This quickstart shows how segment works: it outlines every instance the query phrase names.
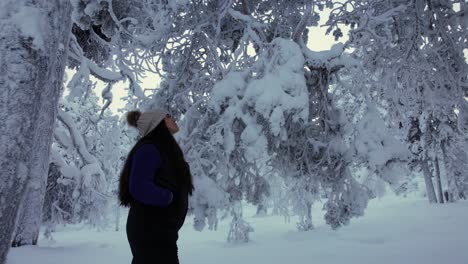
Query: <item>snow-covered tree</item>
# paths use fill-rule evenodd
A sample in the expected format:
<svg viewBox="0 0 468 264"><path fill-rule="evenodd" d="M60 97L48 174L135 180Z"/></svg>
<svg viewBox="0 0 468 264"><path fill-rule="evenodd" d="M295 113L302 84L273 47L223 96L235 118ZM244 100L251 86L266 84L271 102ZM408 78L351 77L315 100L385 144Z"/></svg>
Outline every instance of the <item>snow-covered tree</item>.
<svg viewBox="0 0 468 264"><path fill-rule="evenodd" d="M310 207L321 191L325 193L329 201L326 205L328 222L334 227L347 223L352 216L361 215L367 203L367 195L360 185L352 179L348 166L350 162L347 148L344 141L339 138L343 136L341 115L335 105L334 99L328 90L333 75L349 61L339 59L343 49L338 45L329 53L313 53L306 47L308 26L317 25L320 11L328 1L201 1L183 5L181 13L175 13L173 20L176 31L169 38L168 45L162 48L161 68L163 72L161 85L152 98L153 102L145 105L168 108L176 118L183 119L185 132L180 138L192 167L196 182L213 184L225 195L217 195L215 199L201 199L204 195L196 191L192 201L197 227L203 227L206 220L213 222L213 212L220 208L232 210L234 222L241 221L238 203L243 199L252 200L251 195L260 197L268 194L268 177L254 171L266 164L274 164L284 178L296 184L295 196L290 196L298 214L303 215L305 229L312 228ZM238 236L241 241L251 229L246 225L233 225L246 227L239 229ZM227 195L229 203L225 203L223 198ZM200 18L199 13L207 14Z"/></svg>
<svg viewBox="0 0 468 264"><path fill-rule="evenodd" d="M267 0L173 1L145 0L70 0L40 1L23 0L17 1L5 0L0 5L0 59L0 67L7 73L0 78L6 110L2 112L1 143L6 147L0 158L4 173L1 179L8 184L0 186L0 235L7 238L0 248L0 263L3 263L15 229L14 245L35 244L39 230L43 197L47 200L44 218L51 226L61 221L94 221L102 216L121 155L126 151L102 137L123 138L116 118L107 115L106 109L112 101L112 87L119 81L129 81L128 105L141 108L163 107L183 123L178 139L190 163L196 189L190 203L196 229L216 228L219 219L232 215L228 241L247 241L253 228L243 219L242 200L263 208L272 193L276 211L300 216L298 228L304 230L313 229L311 206L319 197L325 198L326 222L335 228L348 223L351 218L363 214L371 193L352 176L351 169L366 167L370 174L398 188L403 179L394 175L407 168L423 170L429 199L435 202L434 174L440 202L445 191L448 201L466 197L468 182L465 170L466 159L467 67L462 51L467 48L466 19L467 6L464 1L444 0L381 0L359 1L306 0L290 1ZM349 41L324 52L313 52L307 48L309 26L317 26L321 12L325 7L332 10L327 25L337 40L343 35L343 27L350 27ZM65 64L75 71L69 83L71 105L81 102L70 109L59 108L51 161L48 167L52 135ZM159 74L162 80L159 88L148 94L138 85L146 72ZM107 103L99 110L89 89L93 86L91 75L107 84L101 96ZM349 120L354 108L358 114ZM354 102L344 102L349 96Z"/></svg>
<svg viewBox="0 0 468 264"><path fill-rule="evenodd" d="M335 5L328 22L330 29L338 29L344 25L351 26L349 41L344 45L354 49L353 54L362 61L363 69L360 74L353 77L358 80L357 85L370 88L364 91L383 109L387 125L408 147L413 154L410 160L410 167L421 169L425 179L428 197L431 202L436 202L436 198L431 167L437 173L440 160L440 152L444 149L441 143L448 144L441 136L460 139L464 137L456 126L457 122L455 112L464 102L467 89L467 64L463 55L467 40L466 21L462 16L466 11L466 5L459 1L420 0L408 1L385 1L376 0L367 2L347 1ZM455 185L451 184L452 197L457 193ZM444 165L448 167L449 158L445 154ZM446 180L453 178L455 174L448 172ZM443 127L453 127L449 131ZM438 133L441 128L446 132Z"/></svg>
<svg viewBox="0 0 468 264"><path fill-rule="evenodd" d="M40 224L42 203L44 199L50 148L52 138L53 124L57 115L57 105L62 85L63 74L66 64L77 71L69 84L72 94L79 96L83 95L90 83L90 74L109 84L107 91L103 96L110 104L112 97L111 88L113 83L127 79L130 84L130 92L138 98L145 97L138 84L138 79L156 57L152 52L151 44L155 42L154 33L159 32L161 19L165 19L167 12L160 9L158 1L83 1L79 0L33 1L28 0L14 1L6 0L1 3L0 22L2 26L1 67L6 74L2 75L1 83L5 88L2 97L7 111L3 111L1 119L6 126L2 126L2 145L7 146L0 159L5 172L2 179L9 184L1 187L0 196L2 214L0 221L2 227L0 231L3 238L0 254L0 264L4 262L16 225L16 219L21 219L21 225L16 235L15 245L32 244L36 242ZM17 217L19 210L22 216Z"/></svg>
<svg viewBox="0 0 468 264"><path fill-rule="evenodd" d="M84 222L96 226L102 226L108 224L111 206L117 204L114 196L117 185L118 175L132 136L125 133L125 124L119 118L108 113L100 114L97 96L90 90L83 99L70 96L64 99L60 109L59 121L55 131L54 157L51 161L48 184L47 203L43 204L47 211L46 230L47 235L53 231L56 224Z"/></svg>
<svg viewBox="0 0 468 264"><path fill-rule="evenodd" d="M17 225L18 212L23 211L28 223L27 230L23 230L28 235L18 243L31 244L36 242L40 224L43 196L45 189L49 154L52 141L53 124L57 115L57 103L60 96L64 69L67 60L68 34L71 28L71 7L68 1L7 1L0 2L0 25L2 29L0 36L0 66L2 73L0 79L2 108L5 108L0 115L1 124L0 129L2 150L0 157L0 163L2 168L0 194L0 256L0 263L4 263Z"/></svg>

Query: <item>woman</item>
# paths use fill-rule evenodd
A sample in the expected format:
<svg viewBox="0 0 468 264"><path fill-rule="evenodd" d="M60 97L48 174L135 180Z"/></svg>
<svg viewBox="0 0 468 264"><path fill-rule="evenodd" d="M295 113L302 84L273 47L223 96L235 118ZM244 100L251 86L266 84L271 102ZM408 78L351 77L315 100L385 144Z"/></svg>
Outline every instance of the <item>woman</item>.
<svg viewBox="0 0 468 264"><path fill-rule="evenodd" d="M188 206L188 196L192 194L193 188L192 180L188 164L185 161L182 151L172 135L180 130L170 115L160 109L149 112L132 111L127 114L127 121L129 125L137 128L141 137L129 153L120 177L119 192L120 201L123 206L130 207L127 223L127 235L133 257L132 264L140 264L153 263L169 264L178 263L177 246L178 232L184 223Z"/></svg>

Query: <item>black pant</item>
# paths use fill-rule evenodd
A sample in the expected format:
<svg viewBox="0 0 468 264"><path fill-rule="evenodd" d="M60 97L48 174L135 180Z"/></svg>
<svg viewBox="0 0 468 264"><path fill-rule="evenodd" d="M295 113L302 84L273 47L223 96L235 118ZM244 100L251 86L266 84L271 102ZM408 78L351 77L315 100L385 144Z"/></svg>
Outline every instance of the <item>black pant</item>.
<svg viewBox="0 0 468 264"><path fill-rule="evenodd" d="M177 231L161 227L148 213L141 210L141 208L134 208L132 207L129 212L126 228L127 236L133 257L132 264L179 264L178 255L177 240L178 236Z"/></svg>

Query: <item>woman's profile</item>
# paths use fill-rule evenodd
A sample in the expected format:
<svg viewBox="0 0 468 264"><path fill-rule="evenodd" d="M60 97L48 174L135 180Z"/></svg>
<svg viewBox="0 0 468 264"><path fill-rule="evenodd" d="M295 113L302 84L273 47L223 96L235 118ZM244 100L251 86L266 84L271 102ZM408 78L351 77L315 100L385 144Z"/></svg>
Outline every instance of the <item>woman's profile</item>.
<svg viewBox="0 0 468 264"><path fill-rule="evenodd" d="M137 128L141 137L128 154L120 176L119 189L119 197L121 205L130 207L126 226L127 236L133 257L132 264L158 263L167 264L179 263L177 246L178 232L184 223L188 207L188 196L192 194L193 185L189 167L178 144L172 134L178 132L179 128L171 116L162 110L155 110L147 112L132 111L127 114L127 121L129 125Z"/></svg>

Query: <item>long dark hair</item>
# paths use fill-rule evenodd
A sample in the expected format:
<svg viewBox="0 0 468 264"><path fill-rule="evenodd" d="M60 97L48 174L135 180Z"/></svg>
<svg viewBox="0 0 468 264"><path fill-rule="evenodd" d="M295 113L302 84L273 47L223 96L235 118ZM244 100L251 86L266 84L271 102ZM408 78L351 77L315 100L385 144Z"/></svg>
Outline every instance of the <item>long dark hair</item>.
<svg viewBox="0 0 468 264"><path fill-rule="evenodd" d="M194 190L192 177L188 165L185 161L182 150L163 120L159 124L158 126L145 136L139 139L128 154L120 175L119 186L119 195L120 205L128 207L133 199L129 191L129 181L131 169L132 158L133 154L140 145L147 143L152 143L157 145L161 155L165 155L170 162L170 166L174 166L176 173L176 181L179 189L181 188L188 191L191 196L193 190ZM133 126L135 126L140 113L137 111L128 113L127 117L128 123Z"/></svg>

